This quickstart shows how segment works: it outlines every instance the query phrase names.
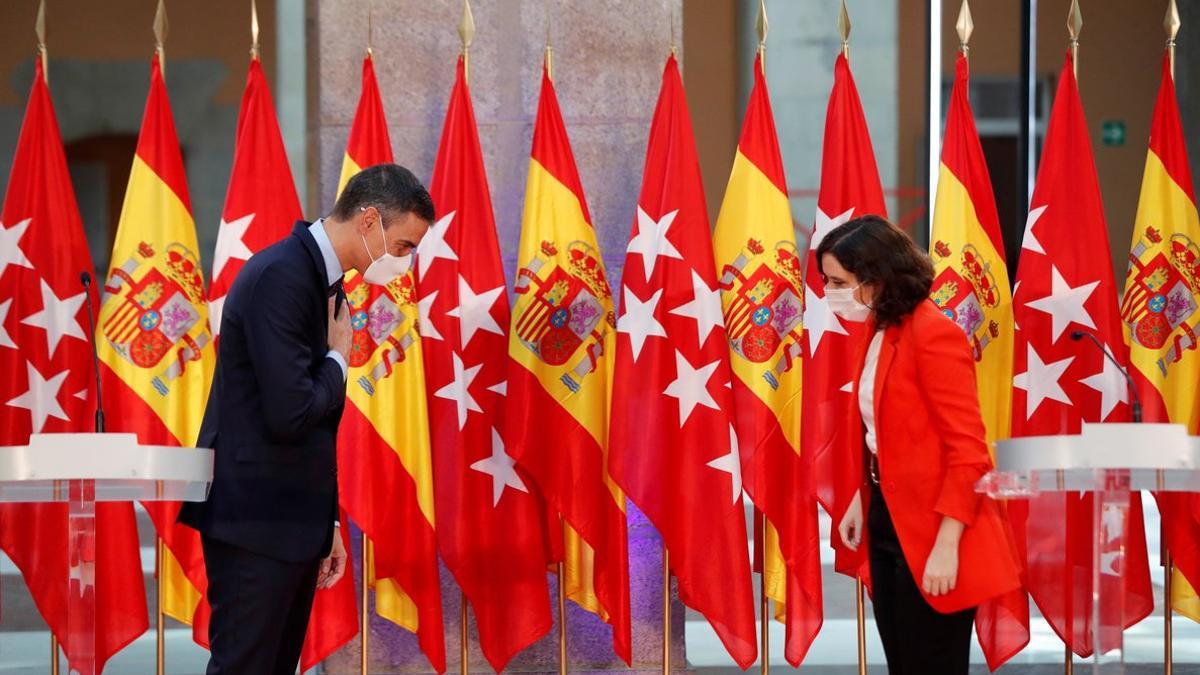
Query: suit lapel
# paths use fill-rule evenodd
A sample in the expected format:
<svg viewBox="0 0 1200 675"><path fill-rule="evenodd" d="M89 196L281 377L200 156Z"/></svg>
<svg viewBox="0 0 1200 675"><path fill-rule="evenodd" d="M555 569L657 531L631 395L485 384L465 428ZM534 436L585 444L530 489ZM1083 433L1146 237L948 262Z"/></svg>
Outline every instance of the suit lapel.
<svg viewBox="0 0 1200 675"><path fill-rule="evenodd" d="M900 337L900 327L892 326L884 331L879 355L874 387L873 405L876 428L878 430L880 418L880 406L884 386L897 351L897 343Z"/></svg>

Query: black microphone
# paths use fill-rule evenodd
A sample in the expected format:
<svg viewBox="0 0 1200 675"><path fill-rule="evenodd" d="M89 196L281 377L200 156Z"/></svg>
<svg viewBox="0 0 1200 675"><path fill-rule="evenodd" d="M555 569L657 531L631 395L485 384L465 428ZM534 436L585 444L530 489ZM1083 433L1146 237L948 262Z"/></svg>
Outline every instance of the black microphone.
<svg viewBox="0 0 1200 675"><path fill-rule="evenodd" d="M96 385L96 395L95 432L100 433L105 433L105 420L102 399L102 391L96 334L95 318L91 295L91 274L84 270L81 274L80 279L85 291L90 332L90 342L92 350L94 373Z"/></svg>
<svg viewBox="0 0 1200 675"><path fill-rule="evenodd" d="M1128 392L1132 401L1131 408L1131 416L1134 423L1142 423L1142 406L1136 386L1127 368L1122 365L1112 354L1104 343L1091 333L1077 330L1071 334L1071 340L1079 341L1086 337L1103 353L1106 358L1116 365L1126 380Z"/></svg>

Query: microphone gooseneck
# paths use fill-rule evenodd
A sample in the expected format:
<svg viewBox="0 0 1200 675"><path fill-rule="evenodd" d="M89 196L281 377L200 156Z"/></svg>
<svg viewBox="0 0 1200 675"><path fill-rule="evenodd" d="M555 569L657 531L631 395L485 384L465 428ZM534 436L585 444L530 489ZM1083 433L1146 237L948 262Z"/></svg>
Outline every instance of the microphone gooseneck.
<svg viewBox="0 0 1200 675"><path fill-rule="evenodd" d="M84 288L87 307L88 320L90 331L89 339L91 347L96 390L96 406L94 431L98 433L105 433L105 421L103 405L98 348L96 337L96 329L91 292L91 274L84 270L80 276L81 283Z"/></svg>
<svg viewBox="0 0 1200 675"><path fill-rule="evenodd" d="M1126 380L1127 388L1131 401L1131 417L1133 423L1142 423L1142 404L1135 384L1127 368L1119 362L1103 342L1092 333L1076 329L1070 336L1073 341L1080 341L1086 337L1103 353L1106 358L1118 368Z"/></svg>

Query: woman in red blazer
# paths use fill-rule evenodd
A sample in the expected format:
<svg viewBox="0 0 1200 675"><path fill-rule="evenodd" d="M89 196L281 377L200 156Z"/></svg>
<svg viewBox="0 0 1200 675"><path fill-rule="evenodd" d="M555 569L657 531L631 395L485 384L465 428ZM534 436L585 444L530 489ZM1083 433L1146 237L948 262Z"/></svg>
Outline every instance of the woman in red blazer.
<svg viewBox="0 0 1200 675"><path fill-rule="evenodd" d="M854 404L850 422L863 433L852 433L851 462L862 456L862 480L837 528L841 539L852 551L867 543L875 618L892 675L951 675L968 673L971 629L977 605L1019 587L1019 563L1012 539L998 504L975 491L975 484L992 466L977 396L973 357L964 332L928 299L934 271L926 254L903 232L882 218L864 215L829 232L817 248L817 259L830 309L845 320L867 323L871 337L855 364Z"/></svg>

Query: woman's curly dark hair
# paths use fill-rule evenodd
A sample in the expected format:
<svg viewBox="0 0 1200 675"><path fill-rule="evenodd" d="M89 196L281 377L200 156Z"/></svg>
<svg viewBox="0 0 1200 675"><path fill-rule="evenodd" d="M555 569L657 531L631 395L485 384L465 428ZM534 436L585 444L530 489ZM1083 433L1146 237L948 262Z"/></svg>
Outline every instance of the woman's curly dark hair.
<svg viewBox="0 0 1200 675"><path fill-rule="evenodd" d="M874 285L878 290L872 307L877 327L882 329L899 324L923 302L928 299L934 276L933 266L927 254L919 248L907 234L885 219L875 215L866 215L851 220L829 232L820 243L816 252L816 261L823 276L822 262L825 254L830 254L861 283Z"/></svg>

